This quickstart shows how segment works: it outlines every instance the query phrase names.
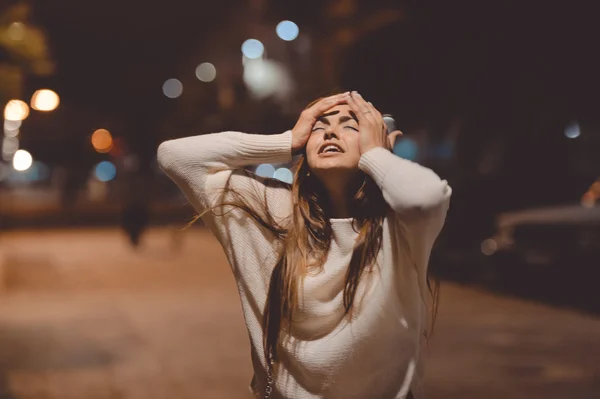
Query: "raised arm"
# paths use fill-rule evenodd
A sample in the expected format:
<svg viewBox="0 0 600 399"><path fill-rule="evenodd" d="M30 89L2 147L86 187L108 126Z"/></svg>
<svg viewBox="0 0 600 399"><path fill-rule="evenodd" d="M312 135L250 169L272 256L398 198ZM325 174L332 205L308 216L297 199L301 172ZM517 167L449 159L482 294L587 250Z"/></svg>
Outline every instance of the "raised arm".
<svg viewBox="0 0 600 399"><path fill-rule="evenodd" d="M218 189L225 187L235 170L239 170L245 166L263 163L277 163L286 162L291 159L291 149L292 141L291 130L281 134L271 135L256 135L237 132L225 132L195 136L166 141L159 146L157 157L160 166L165 172L180 188L197 211L201 213L213 205ZM237 179L242 186L233 188L242 191L260 183L249 179Z"/></svg>
<svg viewBox="0 0 600 399"><path fill-rule="evenodd" d="M414 261L421 266L421 283L424 279L427 265L432 247L444 224L452 191L446 181L441 179L431 170L395 155L391 152L386 127L381 114L372 104L367 102L357 93L353 92L347 102L358 117L359 124L361 159L358 167L372 177L380 188L386 201L394 212L397 225L404 230L404 235L408 240Z"/></svg>
<svg viewBox="0 0 600 399"><path fill-rule="evenodd" d="M385 200L407 226L425 223L430 224L430 234L438 234L444 222L452 190L446 181L442 179L430 169L424 167L414 162L398 157L385 148L381 147L375 147L362 155L359 166L363 171L371 176L381 189Z"/></svg>

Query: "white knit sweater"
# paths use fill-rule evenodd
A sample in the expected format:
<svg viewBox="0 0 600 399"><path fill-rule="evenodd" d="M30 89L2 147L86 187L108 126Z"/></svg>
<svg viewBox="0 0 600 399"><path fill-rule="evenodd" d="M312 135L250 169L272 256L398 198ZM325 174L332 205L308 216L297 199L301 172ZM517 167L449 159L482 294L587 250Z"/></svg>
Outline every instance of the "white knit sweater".
<svg viewBox="0 0 600 399"><path fill-rule="evenodd" d="M345 276L356 236L351 219L331 219L333 237L326 262L321 271L306 276L301 293L301 308L294 313L293 338L278 352L281 362L272 398L307 399L321 398L344 399L404 398L410 389L416 399L422 398L420 349L427 319L426 304L429 295L425 280L431 248L444 223L451 193L450 187L431 170L397 156L382 148L374 148L361 156L359 167L375 180L392 210L384 220L382 249L377 258L377 268L362 277L351 321L343 313L343 293ZM272 214L280 221L291 213L291 196L286 185L265 184L265 180L244 172L242 168L251 164L287 162L291 160L291 131L275 135L254 135L237 132L225 132L166 141L159 146L158 159L161 167L179 186L199 213L232 197L221 189L227 186L251 200L266 200ZM257 396L264 392L266 385L266 363L263 353L263 338L261 322L271 274L280 247L272 234L239 209L228 207L224 211L209 211L203 218L223 247L236 279L251 344L251 354L254 371L251 387Z"/></svg>

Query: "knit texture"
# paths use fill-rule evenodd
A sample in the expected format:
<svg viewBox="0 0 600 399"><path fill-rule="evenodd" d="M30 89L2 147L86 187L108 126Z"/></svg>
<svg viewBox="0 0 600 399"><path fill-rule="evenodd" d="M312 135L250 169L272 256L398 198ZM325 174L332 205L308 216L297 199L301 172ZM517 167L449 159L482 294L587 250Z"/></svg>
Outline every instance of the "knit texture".
<svg viewBox="0 0 600 399"><path fill-rule="evenodd" d="M307 275L300 293L300 305L294 314L293 335L279 350L280 362L272 398L299 399L332 398L362 399L383 398L404 398L411 389L416 399L422 398L422 369L421 350L427 319L427 299L426 274L431 248L443 225L451 193L450 187L431 170L397 156L382 148L375 148L362 155L359 167L375 180L392 210L384 220L382 248L377 257L377 267L362 276L351 319L343 314L343 292L346 273L357 234L353 228L351 219L331 219L332 239L326 262L319 271ZM241 198L262 208L266 207L276 220L283 222L292 211L290 187L247 173L243 166L291 161L291 131L275 135L253 135L236 132L224 132L166 141L158 147L158 160L161 168L182 190L222 245L235 276L251 344L251 355L254 371L251 388L258 397L265 391L267 367L263 352L262 318L270 277L281 247L273 234L239 209L222 204Z"/></svg>

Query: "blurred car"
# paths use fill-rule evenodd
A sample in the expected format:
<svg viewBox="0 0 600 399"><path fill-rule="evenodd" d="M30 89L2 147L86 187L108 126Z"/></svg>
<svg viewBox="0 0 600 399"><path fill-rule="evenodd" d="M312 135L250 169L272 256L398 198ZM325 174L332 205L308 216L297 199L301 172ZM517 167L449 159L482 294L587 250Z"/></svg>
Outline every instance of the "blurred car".
<svg viewBox="0 0 600 399"><path fill-rule="evenodd" d="M544 300L596 310L600 302L596 300L597 282L600 277L600 206L573 205L525 210L501 214L497 219L495 234L481 243L481 251L486 257L481 266L479 277L492 286L518 294L537 297Z"/></svg>
<svg viewBox="0 0 600 399"><path fill-rule="evenodd" d="M481 250L483 254L492 257L509 257L519 263L534 265L546 265L559 261L571 263L576 260L600 262L600 206L586 206L575 205L524 210L501 214L497 218L495 235L481 242Z"/></svg>

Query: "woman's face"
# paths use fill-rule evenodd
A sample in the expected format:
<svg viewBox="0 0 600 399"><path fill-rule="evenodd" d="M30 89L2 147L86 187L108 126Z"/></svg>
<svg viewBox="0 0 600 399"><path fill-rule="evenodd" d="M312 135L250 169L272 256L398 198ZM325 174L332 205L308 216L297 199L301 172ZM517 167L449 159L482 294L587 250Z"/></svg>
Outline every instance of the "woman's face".
<svg viewBox="0 0 600 399"><path fill-rule="evenodd" d="M331 108L320 117L314 126L306 146L306 158L311 172L320 178L329 172L348 172L353 173L357 171L360 158L358 124L356 116L345 103Z"/></svg>

